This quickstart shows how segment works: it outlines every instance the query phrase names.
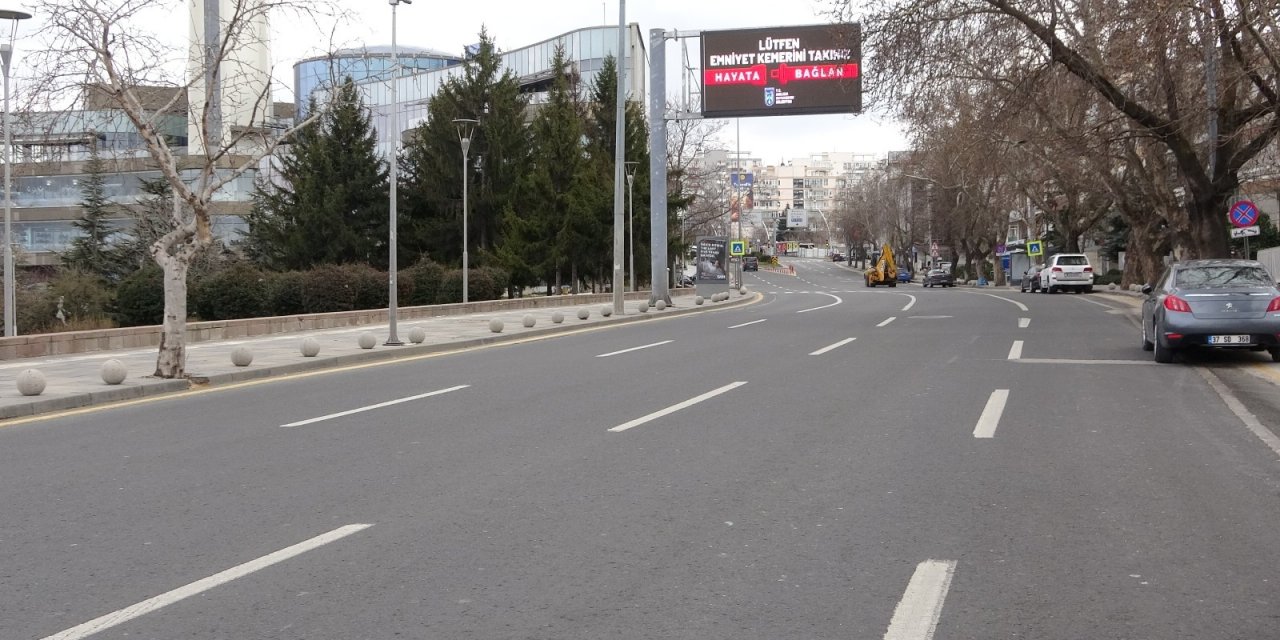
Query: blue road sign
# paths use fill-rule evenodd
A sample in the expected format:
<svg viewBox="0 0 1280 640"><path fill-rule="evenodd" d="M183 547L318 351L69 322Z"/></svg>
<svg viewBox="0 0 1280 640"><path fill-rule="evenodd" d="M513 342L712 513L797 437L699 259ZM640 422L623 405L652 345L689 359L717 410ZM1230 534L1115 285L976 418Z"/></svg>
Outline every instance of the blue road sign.
<svg viewBox="0 0 1280 640"><path fill-rule="evenodd" d="M1255 204L1248 200L1241 200L1234 203L1230 209L1229 220L1235 227L1240 228L1248 227L1256 224L1259 218L1259 211Z"/></svg>

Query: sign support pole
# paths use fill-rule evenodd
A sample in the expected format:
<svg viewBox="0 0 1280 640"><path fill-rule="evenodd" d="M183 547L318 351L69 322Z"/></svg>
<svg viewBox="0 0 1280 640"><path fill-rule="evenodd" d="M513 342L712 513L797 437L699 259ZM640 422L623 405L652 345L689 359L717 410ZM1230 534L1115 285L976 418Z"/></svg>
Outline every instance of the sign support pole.
<svg viewBox="0 0 1280 640"><path fill-rule="evenodd" d="M667 272L668 256L667 224L668 210L666 152L666 60L665 49L666 34L662 28L650 29L649 67L650 71L649 106L650 138L650 211L651 233L651 293L649 301L652 305L660 300L667 304L671 303L668 286L669 280Z"/></svg>

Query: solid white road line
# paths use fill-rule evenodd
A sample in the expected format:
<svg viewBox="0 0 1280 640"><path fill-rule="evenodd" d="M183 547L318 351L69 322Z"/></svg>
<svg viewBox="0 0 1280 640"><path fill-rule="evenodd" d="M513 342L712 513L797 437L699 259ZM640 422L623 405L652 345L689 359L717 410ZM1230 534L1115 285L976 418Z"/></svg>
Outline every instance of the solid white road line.
<svg viewBox="0 0 1280 640"><path fill-rule="evenodd" d="M897 317L889 317L889 318L878 324L877 327L883 327L889 324L894 321Z"/></svg>
<svg viewBox="0 0 1280 640"><path fill-rule="evenodd" d="M1205 367L1195 367L1199 373L1218 394L1227 406L1244 424L1249 430L1278 455L1280 455L1280 438L1262 424L1255 415L1250 412L1217 376Z"/></svg>
<svg viewBox="0 0 1280 640"><path fill-rule="evenodd" d="M1115 308L1110 305L1099 302L1088 298L1083 296L1074 296L1073 299L1092 304L1102 307L1109 310L1114 310Z"/></svg>
<svg viewBox="0 0 1280 640"><path fill-rule="evenodd" d="M1017 306L1021 311L1025 312L1029 311L1028 307L1022 303L1005 297L993 294L985 293L980 293L980 295L984 295L1008 302Z"/></svg>
<svg viewBox="0 0 1280 640"><path fill-rule="evenodd" d="M1087 360L1089 359L1061 359L1039 358L1023 358L1016 361L1020 363L1033 364L1068 364L1091 365L1129 365L1152 366L1162 366L1150 360L1129 360L1107 359Z"/></svg>
<svg viewBox="0 0 1280 640"><path fill-rule="evenodd" d="M327 415L282 425L280 427L287 428L301 426L331 419L391 406L424 398L443 394L466 388L471 385L460 385L431 392L385 402Z"/></svg>
<svg viewBox="0 0 1280 640"><path fill-rule="evenodd" d="M797 311L797 313L804 313L832 307L842 303L844 301L839 297L830 293L820 292L811 292L821 295L826 295L832 297L835 301L833 303L817 307Z"/></svg>
<svg viewBox="0 0 1280 640"><path fill-rule="evenodd" d="M1008 399L1009 389L998 389L993 391L980 417L973 433L974 438L992 438L995 432Z"/></svg>
<svg viewBox="0 0 1280 640"><path fill-rule="evenodd" d="M910 301L907 305L903 307L901 311L905 312L909 310L913 307L916 302L916 296L909 294L904 294L910 296Z"/></svg>
<svg viewBox="0 0 1280 640"><path fill-rule="evenodd" d="M598 355L594 357L602 358L636 351L649 348L664 345L673 342L673 340L667 340L659 342L635 347Z"/></svg>
<svg viewBox="0 0 1280 640"><path fill-rule="evenodd" d="M1020 340L1015 340L1012 345L1008 355L1008 360L1017 360L1021 358L1024 342Z"/></svg>
<svg viewBox="0 0 1280 640"><path fill-rule="evenodd" d="M768 319L760 319L758 320L752 321L736 325L730 326L729 325L728 329L734 329L756 324L766 322Z"/></svg>
<svg viewBox="0 0 1280 640"><path fill-rule="evenodd" d="M907 587L902 599L898 604L883 640L929 640L935 633L949 587L956 568L956 562L929 559L918 565Z"/></svg>
<svg viewBox="0 0 1280 640"><path fill-rule="evenodd" d="M345 537L372 526L372 524L352 524L337 529L192 583L47 637L43 640L79 640L213 588Z"/></svg>
<svg viewBox="0 0 1280 640"><path fill-rule="evenodd" d="M1025 328L1029 327L1031 320L1030 318L1019 318L1018 324L1019 328Z"/></svg>
<svg viewBox="0 0 1280 640"><path fill-rule="evenodd" d="M747 381L737 381L667 408L647 415L609 429L610 432L621 432L662 417L683 409L747 384Z"/></svg>
<svg viewBox="0 0 1280 640"><path fill-rule="evenodd" d="M821 355L835 349L850 343L856 340L856 338L848 338L810 353L809 355L814 356Z"/></svg>

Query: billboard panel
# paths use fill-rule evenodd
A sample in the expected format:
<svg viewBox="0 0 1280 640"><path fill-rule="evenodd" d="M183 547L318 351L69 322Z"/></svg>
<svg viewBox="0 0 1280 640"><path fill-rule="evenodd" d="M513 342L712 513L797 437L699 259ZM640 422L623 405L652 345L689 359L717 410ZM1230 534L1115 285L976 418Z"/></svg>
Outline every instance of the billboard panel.
<svg viewBox="0 0 1280 640"><path fill-rule="evenodd" d="M697 238L696 263L697 267L695 280L695 284L727 284L728 244L728 237L711 237L701 236Z"/></svg>
<svg viewBox="0 0 1280 640"><path fill-rule="evenodd" d="M787 226L790 228L808 227L808 212L804 209L791 209L788 211L787 222Z"/></svg>
<svg viewBox="0 0 1280 640"><path fill-rule="evenodd" d="M754 116L852 113L861 112L861 49L860 26L855 23L760 28L755 29L702 32L703 103L702 114L706 117L750 117Z"/></svg>

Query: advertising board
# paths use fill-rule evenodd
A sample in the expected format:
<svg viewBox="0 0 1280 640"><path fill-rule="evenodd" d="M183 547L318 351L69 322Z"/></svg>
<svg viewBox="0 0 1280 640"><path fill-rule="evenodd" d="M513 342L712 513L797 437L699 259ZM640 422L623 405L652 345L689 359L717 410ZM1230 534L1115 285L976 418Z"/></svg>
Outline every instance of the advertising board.
<svg viewBox="0 0 1280 640"><path fill-rule="evenodd" d="M789 209L787 216L787 226L790 228L801 228L808 227L808 212L804 209Z"/></svg>
<svg viewBox="0 0 1280 640"><path fill-rule="evenodd" d="M727 285L728 279L727 273L728 255L728 238L703 236L697 238L696 251L696 271L695 284L720 284Z"/></svg>
<svg viewBox="0 0 1280 640"><path fill-rule="evenodd" d="M861 112L861 41L860 24L842 23L702 32L703 117L740 117L845 113Z"/></svg>

